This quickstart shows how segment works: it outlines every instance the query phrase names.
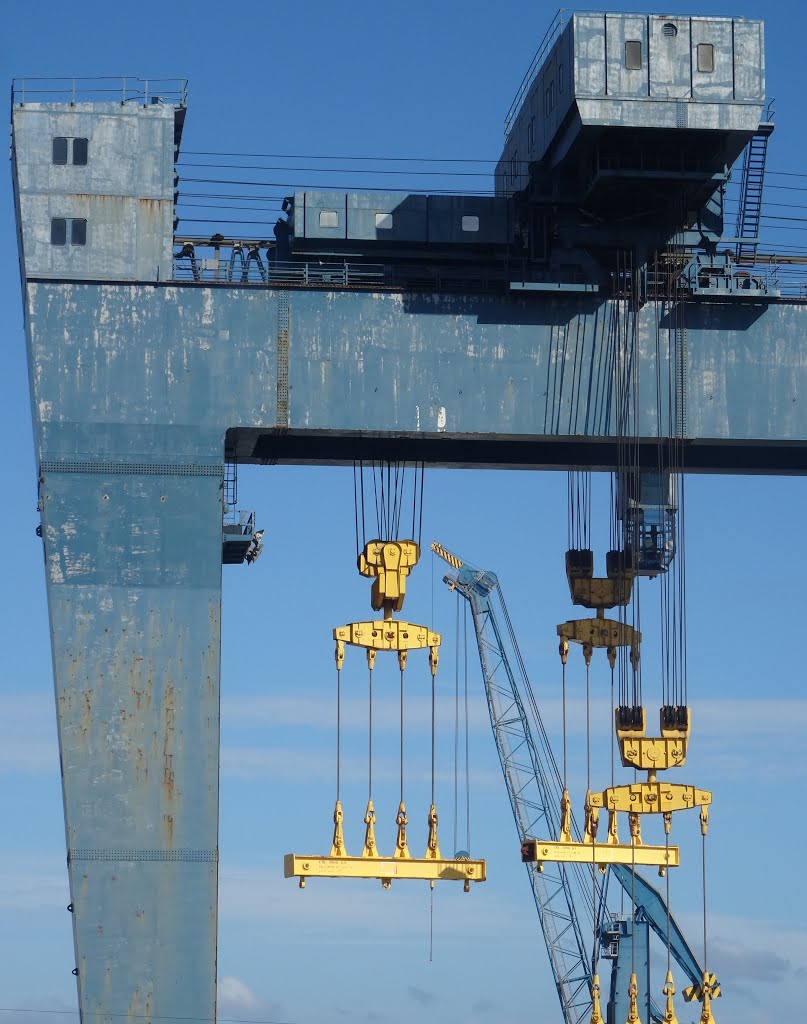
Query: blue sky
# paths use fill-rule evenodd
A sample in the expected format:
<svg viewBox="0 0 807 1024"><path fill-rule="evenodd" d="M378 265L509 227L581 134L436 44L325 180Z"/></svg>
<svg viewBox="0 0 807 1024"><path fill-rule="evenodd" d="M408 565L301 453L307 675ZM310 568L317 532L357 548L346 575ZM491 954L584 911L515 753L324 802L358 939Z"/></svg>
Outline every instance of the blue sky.
<svg viewBox="0 0 807 1024"><path fill-rule="evenodd" d="M326 850L334 791L332 628L367 612L367 586L353 570L352 477L347 470L270 467L241 470L239 496L267 529L265 556L253 567L224 569L220 943L220 1016L266 1021L473 1022L560 1016L486 717L477 667L471 662L472 853L488 858L489 881L468 894L446 885L435 893L433 961L429 960L428 887L311 883L303 893L282 877L282 854ZM191 94L183 146L188 150L495 159L501 150L503 116L555 9L518 0L391 4L307 2L225 6L204 1L163 7L41 1L5 11L0 81L16 75L121 74L188 76ZM796 1018L802 1007L807 959L806 900L799 882L807 833L798 807L806 776L803 758L807 705L803 692L804 479L700 477L687 482L690 693L696 723L688 779L715 793L710 844L710 934L725 992L717 1018L743 1024ZM36 492L10 175L0 174L4 372L0 376L7 482L4 495L3 656L0 672L0 801L5 834L0 850L0 1006L44 1011L76 1009L72 949L41 543L36 539ZM534 686L559 745L559 672L554 625L572 615L562 568L566 531L566 478L559 474L428 472L423 534L499 574ZM807 10L788 4L715 3L675 12L766 16L768 93L778 101L769 167L796 172L804 167L802 82ZM407 613L444 631L438 795L445 847L451 846L455 599L443 592L442 567L426 558L411 580ZM364 795L363 671L357 671L347 722L345 782L348 843L357 847ZM428 795L426 675L412 705L410 826L413 846L424 843ZM377 807L390 846L397 791L395 691L382 702ZM673 880L673 908L695 944L701 914L695 819L677 825L688 863ZM312 598L304 565L316 553L325 593ZM47 1014L5 1012L7 1023L75 1019ZM569 683L579 697L583 678L578 658ZM607 727L603 718L594 746L605 756ZM602 665L592 678L606 693L607 673ZM655 9L614 3L611 10Z"/></svg>

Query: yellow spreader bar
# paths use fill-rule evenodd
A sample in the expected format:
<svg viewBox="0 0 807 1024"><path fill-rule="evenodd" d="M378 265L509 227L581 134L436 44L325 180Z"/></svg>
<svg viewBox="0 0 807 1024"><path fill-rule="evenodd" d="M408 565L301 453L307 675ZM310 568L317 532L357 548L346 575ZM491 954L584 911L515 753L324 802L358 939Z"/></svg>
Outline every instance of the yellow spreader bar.
<svg viewBox="0 0 807 1024"><path fill-rule="evenodd" d="M662 868L679 866L679 850L678 846L618 845L605 843L544 841L529 838L521 843L522 862L536 862L540 871L544 862L570 862L586 864L596 864L599 868L609 864L618 864L632 866L657 866Z"/></svg>
<svg viewBox="0 0 807 1024"><path fill-rule="evenodd" d="M466 890L469 882L480 882L486 880L486 864L484 860L447 860L408 858L387 858L303 856L288 853L284 859L284 874L286 878L299 877L302 888L307 877L344 877L380 879L387 888L393 879L452 880L466 882Z"/></svg>

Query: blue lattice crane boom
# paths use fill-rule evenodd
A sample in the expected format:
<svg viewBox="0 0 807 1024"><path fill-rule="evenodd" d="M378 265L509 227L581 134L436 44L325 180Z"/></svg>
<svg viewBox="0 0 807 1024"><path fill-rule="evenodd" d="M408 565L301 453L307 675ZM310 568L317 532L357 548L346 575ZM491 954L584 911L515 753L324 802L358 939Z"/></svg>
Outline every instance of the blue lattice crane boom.
<svg viewBox="0 0 807 1024"><path fill-rule="evenodd" d="M475 568L440 545L433 542L431 550L451 566L443 581L466 599L471 609L492 728L520 841L534 835L557 836L563 781L529 680L496 573ZM595 900L590 873L580 864L546 863L541 873L534 862L525 864L548 952L565 1024L583 1024L591 1014L592 953L583 935L594 935ZM595 878L598 940L604 934L609 916L607 905L607 882L613 874L630 901L635 927L652 929L666 945L669 926L670 951L692 985L699 985L703 972L660 894L628 866L611 865L605 883ZM638 940L632 931L613 957L612 1000L618 1007L622 975L630 969L631 949ZM651 1024L663 1024L665 1014L645 992L645 1003ZM573 833L578 840L580 832L573 819Z"/></svg>
<svg viewBox="0 0 807 1024"><path fill-rule="evenodd" d="M466 564L435 543L431 549L450 564L454 571L445 577L445 582L469 601L476 632L490 718L497 749L520 838L558 832L560 800L563 788L561 776L535 703L496 575ZM592 884L579 865L547 864L541 872L534 863L526 866L566 1024L581 1024L591 1011L591 943L583 938L594 933L593 902L584 896ZM581 916L588 916L585 933Z"/></svg>

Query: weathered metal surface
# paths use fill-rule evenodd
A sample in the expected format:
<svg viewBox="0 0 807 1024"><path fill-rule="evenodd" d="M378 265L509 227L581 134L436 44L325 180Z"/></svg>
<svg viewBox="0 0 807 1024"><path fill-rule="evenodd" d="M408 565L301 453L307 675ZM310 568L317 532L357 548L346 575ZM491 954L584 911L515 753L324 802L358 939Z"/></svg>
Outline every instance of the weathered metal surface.
<svg viewBox="0 0 807 1024"><path fill-rule="evenodd" d="M612 368L618 304L589 297L410 295L342 291L258 289L35 283L29 285L29 330L41 444L50 457L75 457L75 452L114 452L131 459L216 459L228 427L271 429L277 425L278 372L286 376L285 358L278 361L278 300L285 294L288 305L288 426L296 431L391 432L416 439L430 435L503 435L533 438L606 437L615 433ZM746 305L691 302L684 310L687 339L687 436L700 442L807 442L807 354L801 341L807 325L807 304ZM651 438L669 426L669 409L656 409L656 343L661 354L662 394L666 395L670 309L650 303L638 314L640 433ZM448 442L444 462L453 462Z"/></svg>
<svg viewBox="0 0 807 1024"><path fill-rule="evenodd" d="M93 106L29 105L14 108L13 147L34 425L39 474L81 1011L112 1023L124 1014L209 1020L215 1015L219 668L224 438L235 427L237 458L256 461L279 456L273 443L294 443L280 456L306 462L357 458L367 438L380 445L376 456L423 457L440 464L518 463L593 464L592 450L615 448L614 345L626 330L626 307L588 295L406 293L164 282L171 269L173 162L179 110L125 102ZM790 452L790 470L807 472L807 360L801 343L807 304L689 303L680 315L651 302L638 313L639 431L652 439L671 428L670 409L656 407L658 358L662 396L675 392L668 380L671 344L685 335L688 437L711 452L711 469L770 469L771 451ZM90 162L84 167L51 163L54 136L89 139ZM52 246L50 218L87 217L87 245Z"/></svg>
<svg viewBox="0 0 807 1024"><path fill-rule="evenodd" d="M529 180L529 162L562 157L578 134L589 128L594 136L604 128L683 128L753 134L761 119L765 95L764 33L762 21L737 18L685 17L592 12L571 14L537 69L530 88L524 91L519 111L509 118L504 149L496 171L496 191L504 194L523 189ZM698 44L713 46L713 71L699 70ZM627 67L626 45L629 41L639 44L640 67Z"/></svg>
<svg viewBox="0 0 807 1024"><path fill-rule="evenodd" d="M12 117L18 220L26 276L148 281L170 278L172 267L175 107L135 102L127 103L26 104L14 106ZM81 218L87 221L87 240L85 245L51 245L51 218ZM88 158L85 166L52 163L52 142L55 137L88 139Z"/></svg>
<svg viewBox="0 0 807 1024"><path fill-rule="evenodd" d="M215 999L217 882L221 497L221 477L111 472L102 467L98 473L46 471L40 489L66 822L66 834L80 1001L85 1019L112 1021L123 1015L211 1018Z"/></svg>

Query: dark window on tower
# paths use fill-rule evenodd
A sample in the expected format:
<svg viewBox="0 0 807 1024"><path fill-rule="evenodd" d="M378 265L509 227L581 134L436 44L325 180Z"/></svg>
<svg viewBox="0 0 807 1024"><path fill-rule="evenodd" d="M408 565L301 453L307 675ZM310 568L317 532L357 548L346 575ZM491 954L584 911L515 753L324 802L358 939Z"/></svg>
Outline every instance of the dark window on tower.
<svg viewBox="0 0 807 1024"><path fill-rule="evenodd" d="M71 220L71 245L82 246L86 245L87 231L87 223L86 219L77 219L75 218Z"/></svg>
<svg viewBox="0 0 807 1024"><path fill-rule="evenodd" d="M51 245L62 246L66 245L67 227L67 222L65 218L51 218Z"/></svg>
<svg viewBox="0 0 807 1024"><path fill-rule="evenodd" d="M564 66L561 62L558 67L558 90L559 94L562 94L564 90Z"/></svg>
<svg viewBox="0 0 807 1024"><path fill-rule="evenodd" d="M59 165L67 164L68 154L68 139L65 137L54 137L52 141L52 163Z"/></svg>
<svg viewBox="0 0 807 1024"><path fill-rule="evenodd" d="M625 68L628 70L642 70L642 45L641 41L635 40L629 40L625 42Z"/></svg>
<svg viewBox="0 0 807 1024"><path fill-rule="evenodd" d="M712 44L706 43L701 43L697 45L697 68L698 72L704 72L708 73L714 71L714 48Z"/></svg>
<svg viewBox="0 0 807 1024"><path fill-rule="evenodd" d="M88 140L85 138L73 138L72 162L74 166L85 166L88 162Z"/></svg>

